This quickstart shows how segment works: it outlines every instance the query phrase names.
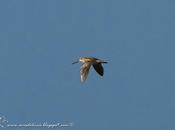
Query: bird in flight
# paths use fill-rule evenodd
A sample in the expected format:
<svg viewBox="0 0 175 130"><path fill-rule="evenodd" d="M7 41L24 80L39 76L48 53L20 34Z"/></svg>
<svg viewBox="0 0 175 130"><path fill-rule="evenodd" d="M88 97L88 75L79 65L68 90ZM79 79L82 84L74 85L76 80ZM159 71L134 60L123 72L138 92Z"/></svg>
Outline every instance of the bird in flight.
<svg viewBox="0 0 175 130"><path fill-rule="evenodd" d="M101 76L103 76L104 72L104 70L102 64L106 63L108 63L104 61L93 57L82 57L77 61L76 61L71 64L80 63L78 62L82 63L80 72L81 82L84 82L87 78L89 70L91 66L92 65L96 72Z"/></svg>

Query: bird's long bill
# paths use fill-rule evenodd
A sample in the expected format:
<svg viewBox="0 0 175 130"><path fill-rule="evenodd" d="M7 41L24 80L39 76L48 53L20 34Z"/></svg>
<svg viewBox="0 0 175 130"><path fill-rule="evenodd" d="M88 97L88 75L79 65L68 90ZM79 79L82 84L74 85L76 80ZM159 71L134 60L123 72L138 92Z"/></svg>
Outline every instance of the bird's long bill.
<svg viewBox="0 0 175 130"><path fill-rule="evenodd" d="M76 61L71 64L75 64L79 62L80 61Z"/></svg>

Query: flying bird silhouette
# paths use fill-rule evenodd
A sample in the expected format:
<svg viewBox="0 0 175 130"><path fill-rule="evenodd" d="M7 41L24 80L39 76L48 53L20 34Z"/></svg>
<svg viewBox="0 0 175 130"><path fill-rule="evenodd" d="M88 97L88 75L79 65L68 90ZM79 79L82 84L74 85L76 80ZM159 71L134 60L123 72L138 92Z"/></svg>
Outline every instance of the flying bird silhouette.
<svg viewBox="0 0 175 130"><path fill-rule="evenodd" d="M104 72L103 66L102 65L103 63L107 63L108 62L92 57L82 57L77 61L73 62L72 64L78 63L78 62L82 63L80 71L81 82L84 82L87 78L89 70L91 66L92 65L96 72L101 76L103 76Z"/></svg>

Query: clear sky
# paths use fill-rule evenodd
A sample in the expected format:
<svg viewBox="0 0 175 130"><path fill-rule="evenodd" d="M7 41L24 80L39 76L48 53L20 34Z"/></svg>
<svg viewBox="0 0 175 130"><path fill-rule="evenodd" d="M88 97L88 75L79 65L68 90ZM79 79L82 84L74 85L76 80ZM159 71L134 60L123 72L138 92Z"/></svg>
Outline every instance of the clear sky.
<svg viewBox="0 0 175 130"><path fill-rule="evenodd" d="M4 116L8 121L8 123L18 124L27 123L42 123L47 122L52 124L56 122L63 123L73 123L73 127L61 128L67 130L169 130L175 130L175 44L175 0L70 0L1 0L0 3L0 117ZM91 68L88 79L85 83L81 83L79 74L80 64L70 64L81 56L93 56L110 62L104 65L105 72L102 78ZM39 126L38 130L43 129ZM9 127L5 129L13 129ZM20 128L13 128L14 130Z"/></svg>

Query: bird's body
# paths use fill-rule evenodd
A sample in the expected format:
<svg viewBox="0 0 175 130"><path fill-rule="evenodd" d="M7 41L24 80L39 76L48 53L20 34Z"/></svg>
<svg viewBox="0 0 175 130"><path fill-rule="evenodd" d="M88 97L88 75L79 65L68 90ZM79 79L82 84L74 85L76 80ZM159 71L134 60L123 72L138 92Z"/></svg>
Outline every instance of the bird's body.
<svg viewBox="0 0 175 130"><path fill-rule="evenodd" d="M104 61L93 57L82 57L79 59L80 60L72 63L73 64L80 62L82 63L81 69L80 71L81 81L84 82L87 78L89 70L92 64L94 68L99 75L103 76L104 72L104 70L102 66L103 63L108 63Z"/></svg>

